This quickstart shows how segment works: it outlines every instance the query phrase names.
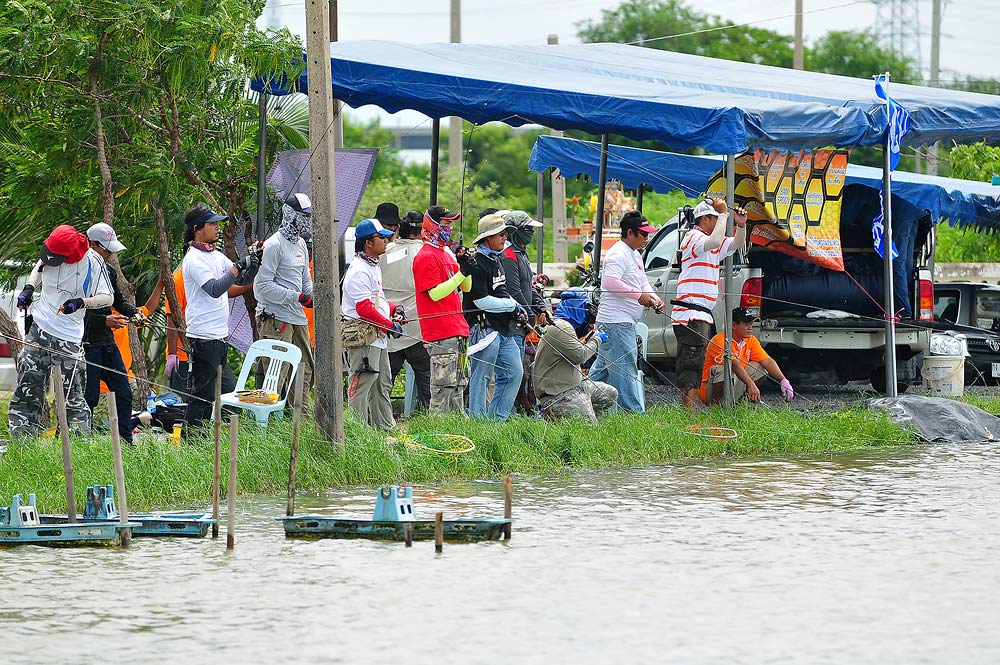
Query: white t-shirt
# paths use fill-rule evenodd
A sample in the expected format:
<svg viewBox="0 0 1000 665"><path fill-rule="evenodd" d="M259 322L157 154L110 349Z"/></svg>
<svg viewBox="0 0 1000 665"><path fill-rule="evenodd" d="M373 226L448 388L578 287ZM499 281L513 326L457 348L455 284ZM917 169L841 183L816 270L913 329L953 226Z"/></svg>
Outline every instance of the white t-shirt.
<svg viewBox="0 0 1000 665"><path fill-rule="evenodd" d="M182 263L185 292L187 300L184 314L187 326L187 336L199 339L213 340L226 338L229 334L229 306L228 297L224 294L217 298L211 297L201 286L207 282L221 277L235 265L221 251L205 252L192 247L186 253Z"/></svg>
<svg viewBox="0 0 1000 665"><path fill-rule="evenodd" d="M58 309L65 301L75 298L89 298L97 295L113 293L105 262L93 249L88 249L83 258L75 263L56 266L45 266L41 271L41 297L32 304L30 311L34 321L42 331L63 340L79 344L83 340L85 309L78 310L72 314L59 313Z"/></svg>
<svg viewBox="0 0 1000 665"><path fill-rule="evenodd" d="M719 296L720 265L724 259L735 253L737 247L732 237L726 237L719 248L709 251L704 248L705 242L711 237L696 226L686 234L681 248L682 252L681 269L677 286L676 301L688 302L713 310ZM686 324L692 321L703 321L711 324L715 320L711 314L693 308L675 304L672 309L671 317L675 324Z"/></svg>
<svg viewBox="0 0 1000 665"><path fill-rule="evenodd" d="M600 323L634 323L638 321L644 308L638 302L639 293L653 291L646 277L640 252L632 249L622 241L617 241L602 260L602 287L600 303L596 321ZM613 277L621 280L634 292L626 295L615 293L603 286L604 277Z"/></svg>
<svg viewBox="0 0 1000 665"><path fill-rule="evenodd" d="M348 268L343 281L342 312L349 320L362 318L357 313L356 304L363 300L369 300L374 304L379 313L388 319L390 315L390 306L383 290L381 268L377 265L371 265L363 259L355 255ZM387 340L385 336L380 336L371 346L377 348L387 348Z"/></svg>

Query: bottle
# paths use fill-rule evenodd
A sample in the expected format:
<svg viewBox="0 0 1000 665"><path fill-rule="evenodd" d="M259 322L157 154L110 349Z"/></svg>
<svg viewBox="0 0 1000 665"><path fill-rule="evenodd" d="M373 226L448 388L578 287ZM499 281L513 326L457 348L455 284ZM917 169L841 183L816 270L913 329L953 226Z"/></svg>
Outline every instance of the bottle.
<svg viewBox="0 0 1000 665"><path fill-rule="evenodd" d="M147 412L153 415L156 411L155 401L153 396L149 395L147 398L146 407Z"/></svg>

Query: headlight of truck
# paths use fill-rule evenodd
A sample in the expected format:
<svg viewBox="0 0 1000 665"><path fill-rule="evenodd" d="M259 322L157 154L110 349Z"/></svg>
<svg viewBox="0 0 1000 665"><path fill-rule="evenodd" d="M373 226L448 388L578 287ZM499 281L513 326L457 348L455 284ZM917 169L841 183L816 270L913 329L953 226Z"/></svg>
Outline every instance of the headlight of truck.
<svg viewBox="0 0 1000 665"><path fill-rule="evenodd" d="M954 356L968 356L966 339L964 335L958 334L932 333L931 338L929 351L931 355Z"/></svg>

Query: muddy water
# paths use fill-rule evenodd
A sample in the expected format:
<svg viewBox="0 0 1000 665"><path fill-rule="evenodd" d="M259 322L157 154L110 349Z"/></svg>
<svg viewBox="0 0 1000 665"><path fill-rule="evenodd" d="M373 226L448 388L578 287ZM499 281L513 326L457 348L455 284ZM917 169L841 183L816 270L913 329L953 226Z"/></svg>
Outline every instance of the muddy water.
<svg viewBox="0 0 1000 665"><path fill-rule="evenodd" d="M280 497L261 497L240 502L236 553L226 554L222 540L137 540L129 551L53 550L27 547L0 552L0 663L69 663L90 662L366 663L389 658L408 663L638 663L642 662L993 663L1000 661L1000 448L987 446L929 447L819 459L735 461L516 479L515 530L512 542L449 546L437 557L430 542L403 545L357 541L289 541L272 517L284 510ZM497 483L455 483L416 488L418 514L497 516L502 506ZM369 515L373 499L367 487L299 497L300 510Z"/></svg>

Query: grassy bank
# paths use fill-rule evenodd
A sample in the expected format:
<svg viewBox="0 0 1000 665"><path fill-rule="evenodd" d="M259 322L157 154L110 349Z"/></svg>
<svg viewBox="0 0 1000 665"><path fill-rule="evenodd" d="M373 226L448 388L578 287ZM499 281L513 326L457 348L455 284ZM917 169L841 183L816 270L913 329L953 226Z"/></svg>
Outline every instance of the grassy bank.
<svg viewBox="0 0 1000 665"><path fill-rule="evenodd" d="M419 417L404 424L407 432L461 433L474 441L476 450L450 458L386 442L386 435L348 420L346 446L342 449L321 441L312 422L304 423L300 447L298 485L301 489L320 489L347 484L413 483L455 478L496 478L508 473L543 473L575 468L639 466L688 459L813 454L903 445L915 441L881 413L859 408L824 414L804 414L788 409L740 407L732 411L708 410L702 419L738 431L737 440L724 441L692 435L684 429L693 422L681 407L656 407L643 416L615 415L592 427L581 420L555 424L533 419L516 418L506 423L467 420L459 417ZM123 452L129 504L134 509L187 507L204 504L211 496L212 448L210 441L177 447L146 434ZM55 438L28 442L13 442L0 461L0 501L6 504L14 493L36 492L42 511L53 512L66 509L60 442ZM274 422L268 430L257 429L251 422L241 422L238 468L238 492L280 494L286 489L291 431L290 421ZM108 436L74 440L72 448L77 505L82 505L86 485L114 482L111 448ZM223 445L228 446L228 433L223 432ZM223 476L228 461L223 452Z"/></svg>

